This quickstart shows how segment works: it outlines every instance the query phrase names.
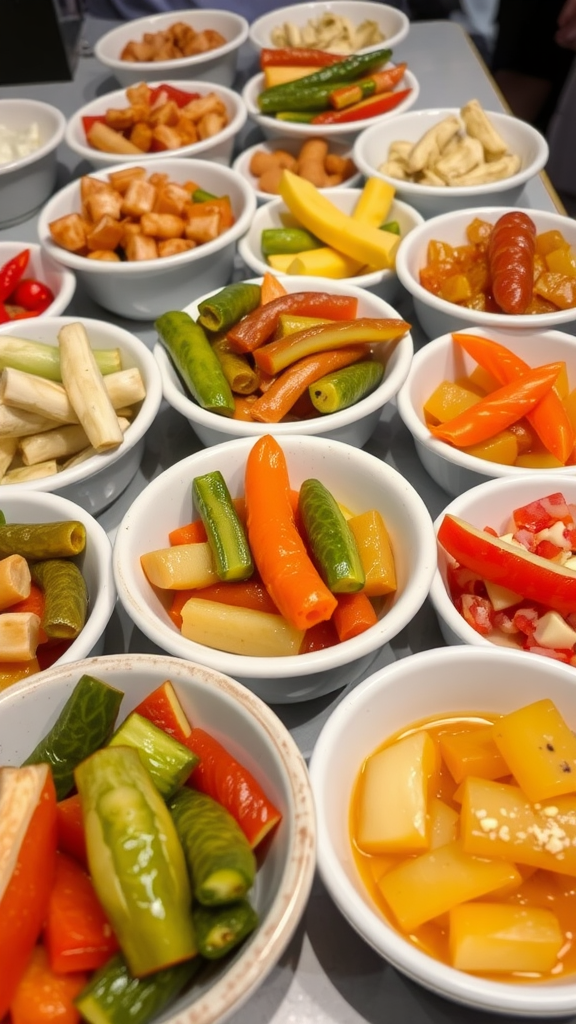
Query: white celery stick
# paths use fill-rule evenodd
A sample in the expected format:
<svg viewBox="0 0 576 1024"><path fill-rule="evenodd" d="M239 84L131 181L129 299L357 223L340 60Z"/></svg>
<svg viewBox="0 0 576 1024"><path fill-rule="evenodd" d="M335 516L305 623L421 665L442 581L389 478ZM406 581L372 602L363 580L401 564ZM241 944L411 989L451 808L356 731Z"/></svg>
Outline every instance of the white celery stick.
<svg viewBox="0 0 576 1024"><path fill-rule="evenodd" d="M96 363L84 326L80 323L73 323L65 326L59 331L60 361L62 380L71 402L92 446L99 452L106 451L117 447L121 444L123 436L118 419L106 390L103 377Z"/></svg>

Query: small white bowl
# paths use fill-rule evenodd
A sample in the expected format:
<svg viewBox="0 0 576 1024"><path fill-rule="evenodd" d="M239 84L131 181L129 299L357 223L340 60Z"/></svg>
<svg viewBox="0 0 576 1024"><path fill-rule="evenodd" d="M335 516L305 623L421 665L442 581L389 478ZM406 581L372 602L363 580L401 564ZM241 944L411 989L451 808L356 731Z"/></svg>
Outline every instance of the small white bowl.
<svg viewBox="0 0 576 1024"><path fill-rule="evenodd" d="M46 253L38 243L7 241L0 241L0 267L26 249L30 250L29 261L22 278L34 278L49 287L54 295L54 300L40 316L54 316L62 314L71 302L76 288L76 278L72 272L55 261ZM12 332L20 334L22 321L14 321L12 325Z"/></svg>
<svg viewBox="0 0 576 1024"><path fill-rule="evenodd" d="M201 187L217 195L228 195L236 218L234 225L213 241L198 246L194 249L168 257L143 261L114 263L89 259L63 249L52 240L49 228L51 222L69 213L81 212L80 181L73 181L53 196L39 214L38 229L41 244L56 261L72 269L90 297L104 308L122 316L140 320L150 320L171 309L180 309L209 288L227 283L231 275L237 241L249 227L256 209L256 200L253 192L239 174L227 167L202 160L166 157L153 163L154 172L165 172L172 181L183 183L192 179ZM108 181L108 173L135 166L136 160L93 172L94 177Z"/></svg>
<svg viewBox="0 0 576 1024"><path fill-rule="evenodd" d="M386 366L386 373L379 387L355 405L341 411L305 420L269 424L242 421L219 415L202 408L188 394L164 346L157 342L153 351L160 370L164 397L171 406L187 418L202 443L207 446L242 437L256 437L272 432L280 440L287 434L297 434L329 438L362 448L376 428L383 406L394 397L408 374L413 354L413 341L409 333L395 345L387 363L384 358L385 346L381 356ZM358 316L387 318L400 316L393 308L366 289L347 286L339 282L323 280L320 289L328 293L354 295L358 300ZM305 291L317 291L319 287L317 277L283 277L283 283L288 292ZM198 314L198 300L185 310L195 319ZM374 353L378 359L379 346L374 346ZM260 278L253 283L262 283Z"/></svg>
<svg viewBox="0 0 576 1024"><path fill-rule="evenodd" d="M525 184L543 169L548 159L548 145L544 137L528 123L503 112L489 111L487 115L494 127L508 145L510 153L517 154L521 159L520 169L514 175L500 181L474 186L437 187L398 179L382 172L379 168L386 161L390 144L396 141L416 142L435 125L450 116L459 116L459 107L411 111L399 115L392 121L374 125L364 130L357 138L354 145L354 159L365 177L379 177L395 187L398 197L410 203L426 217L432 217L451 210L469 208L475 203L490 203L512 207L519 201Z"/></svg>
<svg viewBox="0 0 576 1024"><path fill-rule="evenodd" d="M84 507L56 493L35 492L22 486L2 487L1 504L7 523L38 523L79 520L86 528L86 545L84 551L74 559L85 580L88 593L88 616L84 627L78 636L54 664L63 665L102 653L104 649L105 631L115 606L116 596L112 567L112 549L108 536L102 527Z"/></svg>
<svg viewBox="0 0 576 1024"><path fill-rule="evenodd" d="M284 226L284 217L290 217L290 223L294 223L294 219L280 196L258 208L247 232L239 241L238 252L247 267L254 273L260 276L272 270L261 252L261 235L263 230ZM393 302L400 291L399 280L394 270L376 270L349 278L339 279L339 284L350 285L364 288L389 302ZM424 223L423 218L410 205L394 199L388 215L388 220L397 220L403 237ZM340 210L348 214L352 213L361 194L362 189L341 187L330 192L329 199ZM331 279L318 276L314 279L322 286ZM291 275L277 273L283 281ZM302 279L296 275L297 282Z"/></svg>
<svg viewBox="0 0 576 1024"><path fill-rule="evenodd" d="M33 480L16 485L6 484L0 489L0 502L17 487L19 492L53 492L72 500L95 516L112 503L126 488L136 473L143 456L146 433L154 421L162 400L162 391L155 360L146 345L135 335L120 327L105 321L81 318L93 348L120 348L123 368L139 367L146 389L146 395L135 418L126 431L122 445L112 452L95 455L54 475ZM18 322L18 337L57 346L57 333L64 325L77 322L80 318L71 316L53 317L39 317ZM0 326L0 334L15 334L13 323Z"/></svg>
<svg viewBox="0 0 576 1024"><path fill-rule="evenodd" d="M57 149L64 137L66 121L61 111L52 105L36 100L21 98L17 99L0 99L0 125L14 132L23 132L36 123L40 138L40 145L27 155L0 165L0 227L5 228L27 219L37 212L52 193L56 182L57 168Z"/></svg>
<svg viewBox="0 0 576 1024"><path fill-rule="evenodd" d="M260 72L247 81L242 91L242 97L245 103L249 116L261 129L266 138L273 139L284 136L290 136L303 139L317 136L319 127L323 137L329 141L337 139L351 144L361 131L373 124L382 125L411 108L418 98L420 87L415 75L408 68L398 90L410 88L411 92L392 110L386 113L356 121L337 124L323 125L277 120L274 116L262 114L258 105L258 98L264 87L264 75Z"/></svg>
<svg viewBox="0 0 576 1024"><path fill-rule="evenodd" d="M400 972L436 994L475 1011L482 1010L529 1019L571 1016L576 1010L576 981L573 974L547 983L539 980L493 981L451 968L416 948L389 924L370 897L356 868L350 843L349 814L352 788L365 758L390 737L428 717L483 711L502 715L542 698L551 698L574 729L576 725L576 690L573 670L545 659L503 649L458 646L416 653L378 671L347 694L330 716L315 745L309 768L317 812L319 872L332 898L349 923L371 947Z"/></svg>
<svg viewBox="0 0 576 1024"><path fill-rule="evenodd" d="M556 471L548 474L532 473L519 477L504 477L486 481L461 494L448 504L435 521L436 533L446 514L454 515L480 530L491 525L500 535L507 531L513 510L533 501L557 492L563 493L569 504L576 503L576 476ZM437 616L443 639L449 644L469 644L482 647L494 647L496 642L488 636L483 636L467 623L452 601L446 583L448 557L444 548L438 545L438 565L430 593L430 598ZM511 637L508 643L499 643L506 650L519 650ZM534 661L537 656L523 652Z"/></svg>
<svg viewBox="0 0 576 1024"><path fill-rule="evenodd" d="M572 334L576 334L576 308L540 314L513 315L484 312L451 303L429 292L419 282L419 271L426 265L428 243L433 240L443 241L455 246L466 243L465 229L475 217L495 224L505 209L497 207L471 207L465 210L457 210L435 216L419 226L400 244L396 261L396 272L402 284L412 296L416 316L428 338L473 325L487 329L526 333L560 327ZM576 221L560 213L527 209L522 210L533 219L538 233L554 229L558 229L572 246L576 246Z"/></svg>
<svg viewBox="0 0 576 1024"><path fill-rule="evenodd" d="M164 1024L221 1024L250 997L275 966L291 939L305 909L314 877L316 832L313 800L305 763L292 737L274 713L246 689L222 673L178 659L139 654L128 654L87 659L68 666L50 669L30 682L21 682L0 694L0 742L3 764L19 765L52 726L83 673L92 675L125 693L118 719L123 720L147 695L169 678L188 718L212 734L251 771L283 816L268 845L250 898L260 918L257 928L232 957L213 964L209 974L196 982L159 1015Z"/></svg>
<svg viewBox="0 0 576 1024"><path fill-rule="evenodd" d="M230 441L193 454L160 475L136 498L117 530L113 557L115 578L119 597L128 615L143 633L166 652L224 670L271 704L294 702L321 696L345 685L365 671L378 650L410 622L425 600L437 561L432 523L424 503L409 483L396 470L360 449L324 438L287 435L281 438L292 486L297 489L305 478L318 477L351 512L378 508L388 525L396 566L398 589L387 601L377 623L357 637L324 650L288 657L253 657L226 653L186 640L174 624L141 569L140 556L146 552L167 546L168 531L193 519L191 480L197 475L220 469L233 496L243 495L245 460L254 443L251 437ZM168 510L159 516L159 508Z"/></svg>
<svg viewBox="0 0 576 1024"><path fill-rule="evenodd" d="M535 472L522 467L504 465L474 457L435 437L430 433L424 417L423 404L443 380L456 380L467 375L477 364L452 339L449 333L435 339L415 353L408 375L397 396L398 413L413 437L418 456L423 466L439 486L453 496L459 495L489 478L512 478L518 481ZM559 331L534 331L528 335L492 330L488 332L480 328L466 329L466 333L488 337L508 348L534 367L558 360L565 361L571 387L576 386L576 351L573 336ZM576 466L564 466L561 471L566 477L576 476ZM540 470L544 484L550 474L560 470Z"/></svg>
<svg viewBox="0 0 576 1024"><path fill-rule="evenodd" d="M132 85L140 81L163 81L167 75L174 79L198 79L228 87L232 86L235 77L240 46L248 39L248 23L244 17L236 13L221 9L192 9L187 8L130 20L109 31L98 40L94 49L95 56L115 77L122 86ZM120 55L127 43L131 41L139 42L145 33L154 33L166 30L177 22L187 23L197 32L210 29L219 31L227 42L220 47L198 55L170 60L153 62L132 62L121 60Z"/></svg>
<svg viewBox="0 0 576 1024"><path fill-rule="evenodd" d="M393 48L406 38L410 27L409 19L402 11L389 5L358 0L351 6L348 0L327 0L323 2L313 1L277 8L261 16L252 23L249 32L249 37L254 46L259 49L275 47L270 38L272 30L287 23L303 28L311 20L315 21L325 14L338 15L349 19L356 28L363 22L367 20L376 22L384 38L381 42L365 47L356 52L365 53L383 47Z"/></svg>
<svg viewBox="0 0 576 1024"><path fill-rule="evenodd" d="M192 157L229 165L231 159L236 136L244 126L247 116L245 107L237 92L220 85L212 86L204 81L174 80L162 79L167 84L204 96L211 92L215 93L226 108L228 124L216 135L170 151L146 152L134 157L137 162L147 165L172 155L178 157ZM127 155L100 151L91 146L87 141L82 119L87 116L103 115L109 108L123 109L129 106L125 91L121 89L101 96L82 107L69 120L66 128L65 141L75 153L97 169L127 162Z"/></svg>
<svg viewBox="0 0 576 1024"><path fill-rule="evenodd" d="M265 140L250 147L239 154L233 162L232 167L245 178L254 190L259 205L270 201L276 197L272 194L258 189L258 183L259 179L250 172L250 164L253 156L259 152L270 153L280 149L295 156L299 154L302 145L305 140L293 137L270 140ZM358 170L339 185L319 190L330 196L337 189L347 187L357 187L361 181L361 175ZM352 157L351 147L346 143L335 140L329 143L329 152L345 158ZM322 133L317 133L319 138Z"/></svg>

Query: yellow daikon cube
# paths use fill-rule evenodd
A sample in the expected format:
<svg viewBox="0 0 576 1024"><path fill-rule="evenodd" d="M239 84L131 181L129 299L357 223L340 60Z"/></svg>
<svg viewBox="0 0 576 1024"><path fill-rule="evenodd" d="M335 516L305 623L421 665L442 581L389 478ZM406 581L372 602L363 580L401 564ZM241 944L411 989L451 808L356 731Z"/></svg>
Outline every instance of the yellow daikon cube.
<svg viewBox="0 0 576 1024"><path fill-rule="evenodd" d="M509 770L532 803L562 794L576 792L576 738L551 699L542 699L502 717L493 727L494 741L509 766Z"/></svg>
<svg viewBox="0 0 576 1024"><path fill-rule="evenodd" d="M437 766L438 758L435 744L428 733L421 731L407 736L369 757L364 764L358 815L357 840L359 847L366 852L418 851L428 849L430 837L430 825L427 812L429 781Z"/></svg>
<svg viewBox="0 0 576 1024"><path fill-rule="evenodd" d="M475 972L549 972L556 962L564 940L557 917L550 910L516 905L484 902L460 904L450 911L449 945L451 963L457 969Z"/></svg>
<svg viewBox="0 0 576 1024"><path fill-rule="evenodd" d="M436 849L451 842L458 838L459 826L459 815L457 811L437 797L432 797L429 802L430 834L430 849Z"/></svg>
<svg viewBox="0 0 576 1024"><path fill-rule="evenodd" d="M459 783L468 775L491 779L496 779L511 774L493 738L491 724L458 733L446 733L439 737L441 755L454 780Z"/></svg>
<svg viewBox="0 0 576 1024"><path fill-rule="evenodd" d="M509 430L504 430L486 440L462 449L466 453L474 457L507 465L517 464L518 454L518 442L515 434Z"/></svg>
<svg viewBox="0 0 576 1024"><path fill-rule="evenodd" d="M468 390L460 384L446 380L440 383L424 404L423 409L426 420L435 424L446 422L478 403L480 397L478 393L472 390Z"/></svg>

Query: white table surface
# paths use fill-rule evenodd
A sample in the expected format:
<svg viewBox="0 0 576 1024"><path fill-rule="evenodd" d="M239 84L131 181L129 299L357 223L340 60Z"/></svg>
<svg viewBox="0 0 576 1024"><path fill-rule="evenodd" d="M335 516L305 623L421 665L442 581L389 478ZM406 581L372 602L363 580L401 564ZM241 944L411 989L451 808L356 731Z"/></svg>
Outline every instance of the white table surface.
<svg viewBox="0 0 576 1024"><path fill-rule="evenodd" d="M489 1019L485 1014L460 1007L432 994L400 975L356 935L333 904L320 880L316 879L304 918L281 960L256 993L231 1019L231 1024L415 1024L478 1024ZM475 96L486 109L502 109L502 102L481 60L460 26L448 21L414 23L406 40L395 49L394 60L405 60L420 81L421 91L415 108L460 106ZM149 481L174 462L202 447L186 420L163 404L153 430L149 432L141 468L123 495L97 518L112 537L131 501ZM422 495L433 519L451 499L429 479L418 459L410 436L392 404L386 410L366 450L398 469ZM91 99L117 88L117 83L92 56L81 56L73 82L0 88L0 97L25 96L40 98L59 107L67 117ZM329 713L347 689L318 699L274 708L293 736L307 758ZM376 655L369 672L418 651L444 644L432 609L427 601L412 623ZM156 653L158 649L117 608L106 632L106 653L131 652ZM538 209L562 208L544 176L529 182L518 205ZM58 187L89 170L63 143L59 153ZM78 290L67 314L108 319L112 318ZM36 218L0 232L0 239L37 241ZM156 339L150 323L116 319L151 347ZM90 45L115 23L89 18L82 37ZM416 348L427 341L414 323L411 300L407 294L397 304L400 314L413 323ZM257 70L254 52L247 46L241 56L239 81ZM247 124L237 149L260 140L259 130ZM234 277L250 276L238 261ZM494 1023L511 1019L491 1014Z"/></svg>

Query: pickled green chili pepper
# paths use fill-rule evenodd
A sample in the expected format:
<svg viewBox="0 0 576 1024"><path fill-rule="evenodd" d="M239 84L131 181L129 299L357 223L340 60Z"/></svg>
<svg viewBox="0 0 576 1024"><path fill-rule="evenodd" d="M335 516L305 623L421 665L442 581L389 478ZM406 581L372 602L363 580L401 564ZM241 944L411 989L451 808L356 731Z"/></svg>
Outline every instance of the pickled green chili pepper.
<svg viewBox="0 0 576 1024"><path fill-rule="evenodd" d="M164 969L146 977L136 978L132 976L123 957L118 953L93 975L88 984L74 1001L84 1020L91 1024L145 1024L154 1019L178 996L200 970L203 962L198 957Z"/></svg>
<svg viewBox="0 0 576 1024"><path fill-rule="evenodd" d="M197 903L193 909L193 918L200 955L212 960L221 958L233 949L257 927L258 915L247 899L243 899L222 906L207 907Z"/></svg>
<svg viewBox="0 0 576 1024"><path fill-rule="evenodd" d="M198 322L207 330L214 332L225 331L243 317L259 306L261 290L259 285L246 282L237 282L228 285L219 292L202 301L198 305Z"/></svg>
<svg viewBox="0 0 576 1024"><path fill-rule="evenodd" d="M5 557L11 554L17 553L28 559L35 560L39 559L71 557L83 552L86 542L86 528L82 522L75 520L41 523L32 523L26 524L12 523L0 525L0 557Z"/></svg>
<svg viewBox="0 0 576 1024"><path fill-rule="evenodd" d="M233 416L235 405L231 389L203 328L186 313L182 311L171 311L163 314L155 323L160 340L170 355L175 366L184 383L193 397L200 406L213 412L228 416Z"/></svg>
<svg viewBox="0 0 576 1024"><path fill-rule="evenodd" d="M330 414L349 407L368 395L380 384L384 374L384 366L378 361L362 361L351 366L340 369L328 374L309 386L308 391L312 404L317 411L323 414Z"/></svg>

